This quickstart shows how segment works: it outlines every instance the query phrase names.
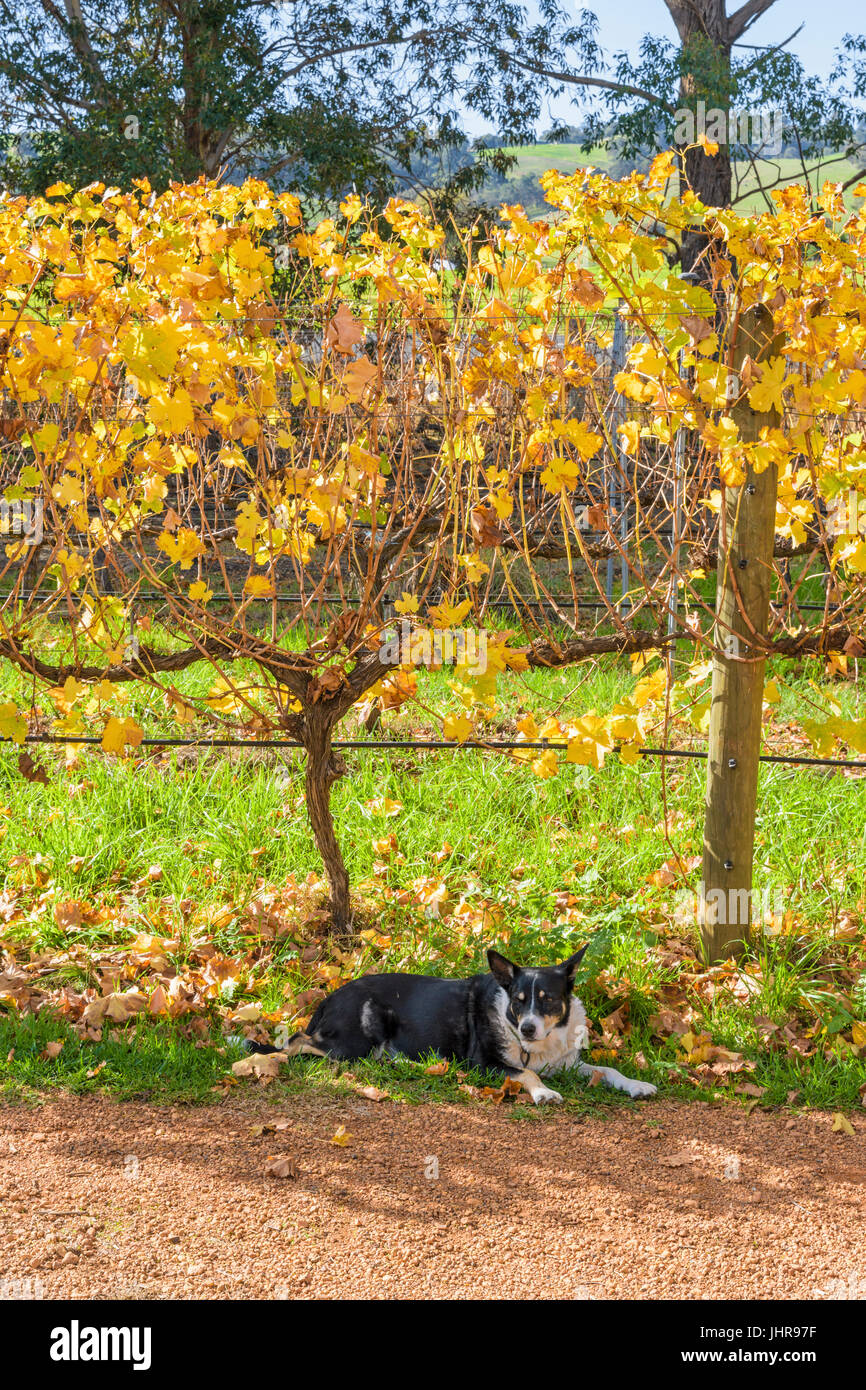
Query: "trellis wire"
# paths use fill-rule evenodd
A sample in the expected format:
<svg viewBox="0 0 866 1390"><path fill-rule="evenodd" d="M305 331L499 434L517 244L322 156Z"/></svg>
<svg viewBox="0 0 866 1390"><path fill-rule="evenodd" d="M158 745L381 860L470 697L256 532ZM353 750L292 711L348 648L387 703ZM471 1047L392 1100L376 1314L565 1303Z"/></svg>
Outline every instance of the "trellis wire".
<svg viewBox="0 0 866 1390"><path fill-rule="evenodd" d="M502 750L545 751L563 751L568 749L568 742L500 740L481 741L477 740L410 740L333 740L331 747L336 750L393 750L498 751ZM302 741L287 739L210 739L204 740L171 737L142 739L135 747L194 747L205 750L213 748L304 748ZM866 770L866 760L815 758L792 755L762 754L758 760L762 762L793 765L843 767ZM31 744L54 745L102 745L102 739L94 736L27 734L24 741ZM707 759L708 752L701 750L643 747L636 750L639 756ZM0 738L0 742L12 742L7 738Z"/></svg>
<svg viewBox="0 0 866 1390"><path fill-rule="evenodd" d="M335 595L302 596L298 594L276 594L269 597L252 600L258 603L293 603L299 606L334 605L353 606L363 602L359 597ZM166 602L172 598L185 600L184 594L153 591L143 591L132 595L114 594L108 591L99 591L98 596L102 598L128 598L131 603L146 602ZM547 600L535 600L519 596L522 607L543 609L553 607L569 606L575 601L572 593L552 595ZM515 609L513 599L487 601L483 605L483 609ZM0 593L0 600L13 597L20 602L39 595L39 590L25 590L17 595ZM584 609L608 611L608 604L599 602L583 600L578 598L578 607ZM210 602L236 602L241 595L223 592L214 594ZM796 605L799 610L824 612L827 604L803 602ZM843 609L845 605L830 603L829 611L834 612ZM771 607L783 608L787 605L771 599ZM50 596L52 591L45 590L44 596Z"/></svg>

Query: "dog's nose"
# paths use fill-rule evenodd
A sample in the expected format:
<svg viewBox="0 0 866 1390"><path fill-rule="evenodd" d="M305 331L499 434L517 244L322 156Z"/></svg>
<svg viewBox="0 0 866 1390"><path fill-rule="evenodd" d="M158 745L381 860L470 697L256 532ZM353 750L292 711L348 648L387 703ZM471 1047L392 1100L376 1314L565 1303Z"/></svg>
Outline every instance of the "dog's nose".
<svg viewBox="0 0 866 1390"><path fill-rule="evenodd" d="M536 1027L535 1023L529 1021L525 1021L520 1024L520 1031L522 1036L526 1038L533 1038L536 1033Z"/></svg>

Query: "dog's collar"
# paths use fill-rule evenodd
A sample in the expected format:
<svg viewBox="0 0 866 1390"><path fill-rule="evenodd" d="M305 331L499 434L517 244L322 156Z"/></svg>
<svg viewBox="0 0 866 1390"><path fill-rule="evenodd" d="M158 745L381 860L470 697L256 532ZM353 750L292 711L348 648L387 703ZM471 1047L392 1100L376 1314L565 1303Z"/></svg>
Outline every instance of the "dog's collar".
<svg viewBox="0 0 866 1390"><path fill-rule="evenodd" d="M518 1032L514 1029L505 1015L503 1015L503 1019L514 1040L518 1044L521 1065L524 1069L528 1067L531 1059L531 1054L524 1046Z"/></svg>

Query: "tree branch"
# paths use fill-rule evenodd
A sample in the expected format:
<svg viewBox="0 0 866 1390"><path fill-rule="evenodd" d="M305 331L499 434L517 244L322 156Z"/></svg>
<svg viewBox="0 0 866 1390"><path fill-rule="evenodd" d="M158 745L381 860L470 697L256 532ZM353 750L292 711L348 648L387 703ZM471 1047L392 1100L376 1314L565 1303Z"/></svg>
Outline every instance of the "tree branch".
<svg viewBox="0 0 866 1390"><path fill-rule="evenodd" d="M749 28L767 11L775 4L777 0L747 0L740 8L728 17L728 39L731 44Z"/></svg>
<svg viewBox="0 0 866 1390"><path fill-rule="evenodd" d="M677 109L655 94L643 88L613 80L599 78L548 69L542 65L529 62L514 55L506 50L498 49L497 52L516 67L554 81L611 90L626 95L632 95L655 105L673 115Z"/></svg>
<svg viewBox="0 0 866 1390"><path fill-rule="evenodd" d="M133 660L107 667L76 662L53 666L21 647L12 639L0 640L0 658L4 658L20 669L51 685L63 685L69 677L85 681L109 680L113 683L122 683L145 678L156 674L183 671L200 661L221 662L246 659L255 661L299 697L304 695L310 678L309 668L311 661L302 654L285 654L254 639L247 639L243 646L234 647L221 638L206 638L198 645L173 653L158 653L149 648L139 648L139 656Z"/></svg>

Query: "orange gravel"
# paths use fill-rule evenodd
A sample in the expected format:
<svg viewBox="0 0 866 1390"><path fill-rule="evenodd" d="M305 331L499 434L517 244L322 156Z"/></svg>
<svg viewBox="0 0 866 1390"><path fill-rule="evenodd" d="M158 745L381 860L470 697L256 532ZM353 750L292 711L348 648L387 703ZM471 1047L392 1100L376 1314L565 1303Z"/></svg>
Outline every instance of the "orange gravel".
<svg viewBox="0 0 866 1390"><path fill-rule="evenodd" d="M0 1107L0 1280L30 1280L45 1298L703 1298L802 1298L866 1296L866 1120L854 1116L855 1136L833 1132L829 1114L746 1113L732 1106L661 1102L584 1117L560 1109L523 1115L484 1103L419 1107L318 1093L275 1100L266 1088L251 1088L212 1107L165 1109L88 1097ZM295 1177L268 1176L265 1168L272 1157L292 1159ZM330 1141L341 1124L353 1136L345 1147ZM255 1134L256 1126L285 1123L274 1133Z"/></svg>

